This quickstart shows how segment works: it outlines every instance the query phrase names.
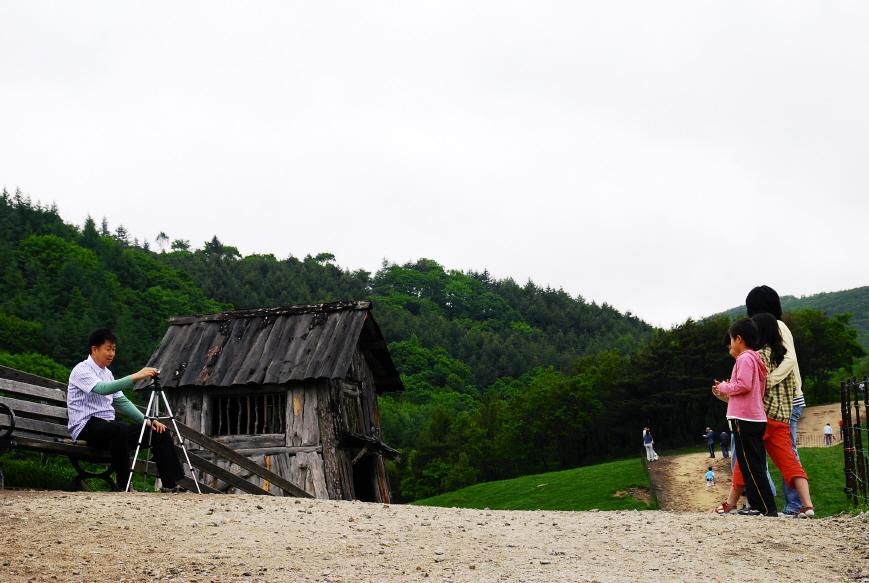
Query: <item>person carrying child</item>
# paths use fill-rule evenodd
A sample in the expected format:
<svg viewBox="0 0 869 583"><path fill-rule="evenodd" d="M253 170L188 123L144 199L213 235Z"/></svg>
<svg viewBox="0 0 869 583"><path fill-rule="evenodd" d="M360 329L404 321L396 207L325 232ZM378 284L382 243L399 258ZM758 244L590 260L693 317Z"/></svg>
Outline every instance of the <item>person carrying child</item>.
<svg viewBox="0 0 869 583"><path fill-rule="evenodd" d="M766 453L763 442L767 418L763 405L763 399L768 371L756 350L758 332L755 324L750 318L741 318L732 324L728 332L730 354L736 358L730 381L722 382L715 380L712 389L715 396L726 395L728 404L726 416L730 423L735 439L734 453L745 478L745 487L750 498L758 501L758 507L740 513L778 517L776 503L766 476Z"/></svg>
<svg viewBox="0 0 869 583"><path fill-rule="evenodd" d="M715 487L714 476L715 475L712 466L709 466L707 471L705 475L706 479L706 491L714 491Z"/></svg>

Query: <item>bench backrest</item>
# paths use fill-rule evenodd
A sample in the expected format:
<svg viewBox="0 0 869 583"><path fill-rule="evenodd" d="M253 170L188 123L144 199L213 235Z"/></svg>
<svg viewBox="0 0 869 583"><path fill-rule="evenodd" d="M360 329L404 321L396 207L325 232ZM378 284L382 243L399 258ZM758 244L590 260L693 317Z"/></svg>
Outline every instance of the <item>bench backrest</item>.
<svg viewBox="0 0 869 583"><path fill-rule="evenodd" d="M66 405L66 392L57 388L50 388L10 379L4 375L0 375L0 400L11 408L16 415L15 434L52 438L56 437L69 438L67 426L68 416ZM6 424L10 421L7 416L0 414L0 423Z"/></svg>

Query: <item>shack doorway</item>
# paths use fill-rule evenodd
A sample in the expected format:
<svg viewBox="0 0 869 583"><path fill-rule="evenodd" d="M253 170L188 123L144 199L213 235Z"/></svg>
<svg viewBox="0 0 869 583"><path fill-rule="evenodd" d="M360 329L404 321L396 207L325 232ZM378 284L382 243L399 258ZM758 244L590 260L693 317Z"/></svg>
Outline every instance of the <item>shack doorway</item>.
<svg viewBox="0 0 869 583"><path fill-rule="evenodd" d="M379 502L378 497L376 495L377 471L376 456L365 456L358 461L353 467L353 482L356 499L365 502Z"/></svg>

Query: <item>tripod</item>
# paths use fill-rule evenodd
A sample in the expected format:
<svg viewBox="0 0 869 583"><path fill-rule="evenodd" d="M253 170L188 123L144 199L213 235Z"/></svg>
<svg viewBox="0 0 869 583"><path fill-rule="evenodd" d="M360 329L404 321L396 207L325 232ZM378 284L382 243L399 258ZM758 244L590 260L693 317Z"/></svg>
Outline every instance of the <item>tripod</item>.
<svg viewBox="0 0 869 583"><path fill-rule="evenodd" d="M161 384L160 384L159 374L154 376L152 384L139 390L150 390L151 392L144 416L139 438L133 459L135 464L139 453L144 444L144 435L147 421L171 420L176 435L177 435L188 466L192 473L193 468L184 441ZM167 412L167 416L160 416L160 397L162 400ZM132 468L126 486L125 491L129 491L132 479ZM194 475L193 481L196 486L197 492L201 494L199 484ZM145 463L145 475L147 476L150 457ZM150 448L152 433L149 433L147 448Z"/></svg>

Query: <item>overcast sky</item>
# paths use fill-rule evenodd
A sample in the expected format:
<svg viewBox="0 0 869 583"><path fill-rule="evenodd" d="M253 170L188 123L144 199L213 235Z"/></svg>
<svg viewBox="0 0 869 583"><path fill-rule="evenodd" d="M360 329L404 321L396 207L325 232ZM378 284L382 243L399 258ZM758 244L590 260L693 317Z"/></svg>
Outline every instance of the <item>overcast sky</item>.
<svg viewBox="0 0 869 583"><path fill-rule="evenodd" d="M331 251L343 268L377 271L383 258L400 263L426 256L451 269L488 269L493 276L561 288L664 327L740 305L751 288L762 283L796 296L868 286L866 270L869 162L869 4L862 2L349 2L78 2L3 2L0 12L0 185L57 205L64 220L81 226L88 214L152 243L160 230L200 247L214 235L243 253L271 253L280 258Z"/></svg>

